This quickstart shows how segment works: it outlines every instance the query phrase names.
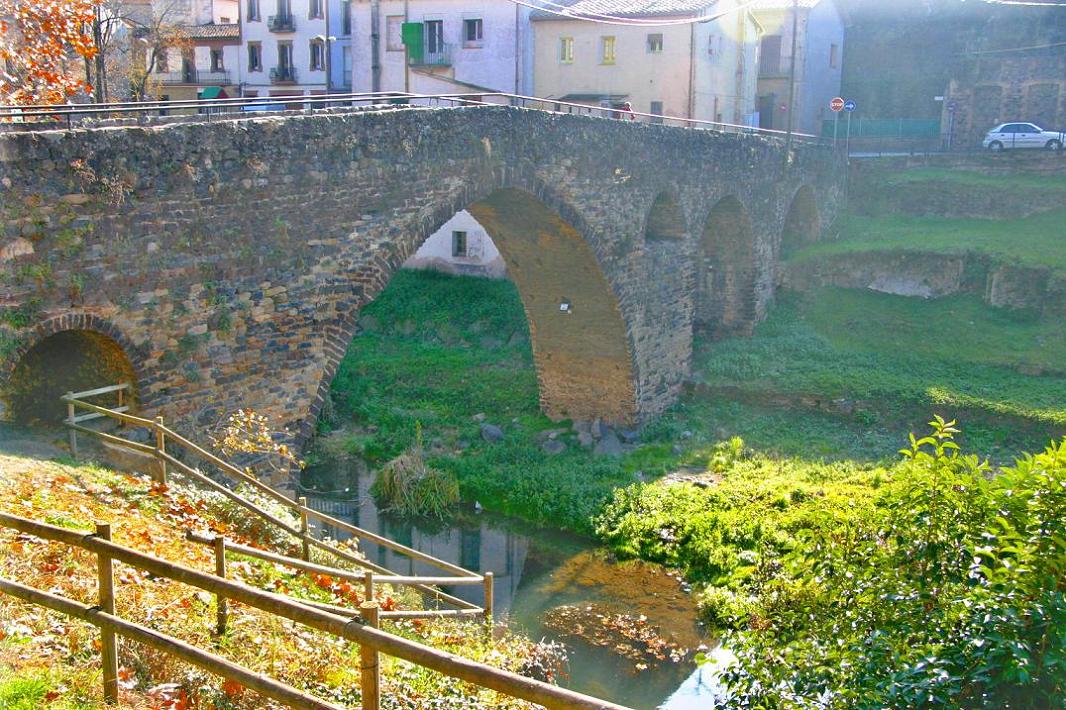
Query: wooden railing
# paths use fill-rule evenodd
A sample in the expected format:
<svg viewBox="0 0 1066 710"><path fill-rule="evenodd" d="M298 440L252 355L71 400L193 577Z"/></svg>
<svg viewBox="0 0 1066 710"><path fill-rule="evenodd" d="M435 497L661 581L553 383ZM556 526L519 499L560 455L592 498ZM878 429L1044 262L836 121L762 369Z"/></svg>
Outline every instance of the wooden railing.
<svg viewBox="0 0 1066 710"><path fill-rule="evenodd" d="M490 622L493 614L493 573L480 574L422 552L309 507L305 497L294 500L239 468L166 427L162 416L149 420L129 413L130 384L121 384L79 392L70 392L60 398L67 404L68 416L65 423L70 432L70 448L74 457L78 455L77 436L79 432L99 439L113 445L151 456L157 460L153 478L165 484L170 472L174 471L224 496L254 515L299 541L304 562L310 562L312 547L337 559L370 571L376 583L383 584L400 577L388 569L314 536L311 521L314 520L436 568L446 574L435 576L404 576L402 584L414 588L429 600L449 605L451 609L422 609L403 612L410 618L481 614ZM174 456L179 448L186 454L210 464L234 483L244 483L293 512L301 520L297 528ZM108 418L123 424L149 429L154 444L145 444L84 426L83 421ZM480 584L484 589L484 604L480 606L440 590L437 585L469 585ZM117 400L116 407L110 408L84 400L115 393ZM88 414L77 414L82 409Z"/></svg>
<svg viewBox="0 0 1066 710"><path fill-rule="evenodd" d="M380 692L380 652L504 694L551 708L627 710L621 706L450 654L389 633L378 628L381 613L375 601L363 602L358 620L226 579L216 556L216 575L162 560L112 542L110 525L98 522L95 534L67 529L0 512L0 525L42 539L80 548L97 555L99 605L89 606L0 577L0 592L81 619L100 628L105 703L118 703L117 636L122 636L163 651L245 686L294 709L339 710L338 706L150 628L121 619L115 612L114 560L160 577L180 582L215 595L220 629L224 632L227 600L231 600L361 645L361 672L360 677L362 709L379 710ZM212 543L223 549L223 561L226 541Z"/></svg>

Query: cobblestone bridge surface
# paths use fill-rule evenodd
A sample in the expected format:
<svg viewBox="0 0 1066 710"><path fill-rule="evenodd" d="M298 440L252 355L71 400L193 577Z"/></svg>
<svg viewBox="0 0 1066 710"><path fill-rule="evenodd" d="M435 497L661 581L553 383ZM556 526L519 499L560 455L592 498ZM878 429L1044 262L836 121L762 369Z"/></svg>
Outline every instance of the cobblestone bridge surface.
<svg viewBox="0 0 1066 710"><path fill-rule="evenodd" d="M674 401L690 365L694 328L721 334L748 334L770 303L783 241L816 239L834 215L841 192L837 157L829 148L800 144L787 162L781 140L498 107L465 107L354 113L320 112L208 122L188 118L154 124L0 134L0 387L11 381L25 355L63 331L89 330L120 348L134 374L140 408L191 428L213 424L229 410L246 405L286 423L300 440L309 436L363 305L372 300L407 256L457 211L468 208L496 242L520 291L531 329L542 407L552 417L635 423L656 415Z"/></svg>

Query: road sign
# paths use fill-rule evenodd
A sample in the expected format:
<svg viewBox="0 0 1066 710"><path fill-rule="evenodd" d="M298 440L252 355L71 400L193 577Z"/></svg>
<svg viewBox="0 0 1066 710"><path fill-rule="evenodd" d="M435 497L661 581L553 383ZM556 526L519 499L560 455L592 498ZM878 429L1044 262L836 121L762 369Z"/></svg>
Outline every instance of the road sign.
<svg viewBox="0 0 1066 710"><path fill-rule="evenodd" d="M845 106L845 100L840 97L836 97L831 100L829 105L832 112L840 112Z"/></svg>
<svg viewBox="0 0 1066 710"><path fill-rule="evenodd" d="M850 113L856 110L857 106L856 102L853 100L848 100L844 103L843 108L844 110Z"/></svg>

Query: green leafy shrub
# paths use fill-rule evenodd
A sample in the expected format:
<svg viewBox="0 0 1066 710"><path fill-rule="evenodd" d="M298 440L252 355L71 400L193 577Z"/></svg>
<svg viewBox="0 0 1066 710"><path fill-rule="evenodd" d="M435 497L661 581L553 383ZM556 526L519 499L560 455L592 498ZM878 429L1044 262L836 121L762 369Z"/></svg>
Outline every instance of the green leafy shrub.
<svg viewBox="0 0 1066 710"><path fill-rule="evenodd" d="M425 516L444 520L459 502L459 487L456 478L449 472L427 466L424 458L421 427L417 426L415 445L381 468L371 488L372 494L378 499L382 510L406 516Z"/></svg>
<svg viewBox="0 0 1066 710"><path fill-rule="evenodd" d="M954 423L936 419L931 437L913 438L892 481L881 490L869 514L837 529L813 530L804 543L801 559L758 592L755 607L769 608L775 585L805 582L808 589L727 638L738 661L722 674L734 704L747 707L902 708L944 707L989 708L1062 708L1066 693L1066 441L991 477L986 464L957 450Z"/></svg>

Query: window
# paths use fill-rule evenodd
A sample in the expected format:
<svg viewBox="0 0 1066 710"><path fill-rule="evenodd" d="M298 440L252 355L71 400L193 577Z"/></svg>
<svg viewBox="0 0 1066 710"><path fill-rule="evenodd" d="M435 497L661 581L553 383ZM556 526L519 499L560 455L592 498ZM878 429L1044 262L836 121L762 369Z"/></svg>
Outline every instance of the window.
<svg viewBox="0 0 1066 710"><path fill-rule="evenodd" d="M346 0L341 4L342 20L342 35L352 35L352 13L351 0Z"/></svg>
<svg viewBox="0 0 1066 710"><path fill-rule="evenodd" d="M386 47L387 51L404 51L404 47L402 39L402 25L405 18L401 15L386 16Z"/></svg>
<svg viewBox="0 0 1066 710"><path fill-rule="evenodd" d="M613 36L603 36L601 39L601 64L614 64L616 56L615 52L616 42L616 38Z"/></svg>
<svg viewBox="0 0 1066 710"><path fill-rule="evenodd" d="M247 19L250 21L259 21L261 18L260 11L259 0L247 0Z"/></svg>
<svg viewBox="0 0 1066 710"><path fill-rule="evenodd" d="M574 37L562 37L560 41L560 61L563 63L572 63L574 58Z"/></svg>
<svg viewBox="0 0 1066 710"><path fill-rule="evenodd" d="M287 77L293 66L293 47L291 42L285 41L283 42L278 42L278 66Z"/></svg>
<svg viewBox="0 0 1066 710"><path fill-rule="evenodd" d="M210 55L211 57L211 72L220 72L224 71L223 58L223 51L220 49L211 49Z"/></svg>
<svg viewBox="0 0 1066 710"><path fill-rule="evenodd" d="M220 17L219 20L220 20L220 24L231 24L231 19L228 17Z"/></svg>
<svg viewBox="0 0 1066 710"><path fill-rule="evenodd" d="M651 101L649 112L657 117L651 119L650 123L659 124L663 123L662 115L663 115L663 101Z"/></svg>
<svg viewBox="0 0 1066 710"><path fill-rule="evenodd" d="M723 39L722 35L712 34L708 36L708 55L711 62L717 62L721 56L723 49Z"/></svg>
<svg viewBox="0 0 1066 710"><path fill-rule="evenodd" d="M464 258L467 257L467 231L452 231L452 256Z"/></svg>
<svg viewBox="0 0 1066 710"><path fill-rule="evenodd" d="M441 55L444 51L444 43L443 20L426 20L424 23L425 39L425 53L428 55Z"/></svg>
<svg viewBox="0 0 1066 710"><path fill-rule="evenodd" d="M463 35L465 47L480 47L483 39L483 22L481 18L475 19L464 19Z"/></svg>
<svg viewBox="0 0 1066 710"><path fill-rule="evenodd" d="M344 86L349 87L352 83L352 58L351 47L345 45L342 49L343 84Z"/></svg>
<svg viewBox="0 0 1066 710"><path fill-rule="evenodd" d="M156 69L157 73L164 73L169 71L169 64L168 49L163 46L155 48L154 52L156 61Z"/></svg>
<svg viewBox="0 0 1066 710"><path fill-rule="evenodd" d="M837 44L831 44L830 48L829 57L829 64L830 68L838 68L838 56L839 48Z"/></svg>
<svg viewBox="0 0 1066 710"><path fill-rule="evenodd" d="M313 71L324 70L324 46L321 40L315 39L310 41L310 69Z"/></svg>
<svg viewBox="0 0 1066 710"><path fill-rule="evenodd" d="M309 19L322 18L323 16L323 0L309 0Z"/></svg>
<svg viewBox="0 0 1066 710"><path fill-rule="evenodd" d="M251 72L257 72L262 71L262 48L260 42L248 42L248 70Z"/></svg>
<svg viewBox="0 0 1066 710"><path fill-rule="evenodd" d="M663 38L663 34L659 33L647 34L647 53L662 53L664 44Z"/></svg>
<svg viewBox="0 0 1066 710"><path fill-rule="evenodd" d="M781 47L782 37L779 35L767 35L762 38L760 54L760 74L767 75L780 74L781 52Z"/></svg>

